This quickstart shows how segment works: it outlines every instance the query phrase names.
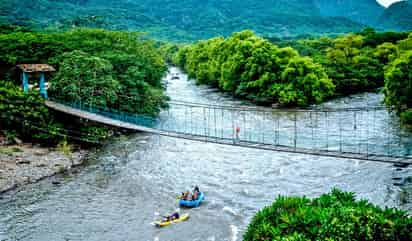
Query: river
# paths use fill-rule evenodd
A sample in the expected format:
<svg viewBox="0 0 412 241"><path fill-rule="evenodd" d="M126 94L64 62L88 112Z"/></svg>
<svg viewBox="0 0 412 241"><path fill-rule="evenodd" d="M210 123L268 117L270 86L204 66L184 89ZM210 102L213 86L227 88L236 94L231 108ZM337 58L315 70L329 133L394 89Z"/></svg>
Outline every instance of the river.
<svg viewBox="0 0 412 241"><path fill-rule="evenodd" d="M193 241L197 240L224 241L242 240L242 235L254 214L263 207L270 204L279 195L303 195L314 197L329 191L334 187L357 193L357 198L363 198L381 206L399 207L412 213L412 189L411 178L407 178L404 186L393 185L399 176L412 177L412 168L398 169L389 164L312 156L288 153L281 153L212 144L139 133L134 135L117 139L95 151L91 154L87 166L73 173L44 180L40 182L0 196L0 240L51 240L55 241L78 240L104 241L109 240L166 241ZM168 82L167 92L172 100L182 100L199 103L233 105L246 104L204 86L197 86L176 68L170 68L170 74L166 78ZM188 221L161 229L154 227L150 224L162 214L170 213L177 209L176 196L182 191L193 188L195 184L206 193L206 201L198 208L189 210L181 208L182 213L190 213L191 217ZM324 106L352 107L379 104L382 98L380 94L369 93L335 100L324 104ZM172 73L179 73L181 79L171 80ZM53 180L62 184L52 185ZM385 117L377 120L384 121Z"/></svg>

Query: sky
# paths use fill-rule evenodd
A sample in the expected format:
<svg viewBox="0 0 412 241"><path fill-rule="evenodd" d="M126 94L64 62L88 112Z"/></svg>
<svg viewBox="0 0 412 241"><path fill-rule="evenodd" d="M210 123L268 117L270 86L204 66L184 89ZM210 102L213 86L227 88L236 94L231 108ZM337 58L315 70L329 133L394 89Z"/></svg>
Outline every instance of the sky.
<svg viewBox="0 0 412 241"><path fill-rule="evenodd" d="M391 4L395 2L399 1L401 0L377 0L379 3L386 7L387 7Z"/></svg>

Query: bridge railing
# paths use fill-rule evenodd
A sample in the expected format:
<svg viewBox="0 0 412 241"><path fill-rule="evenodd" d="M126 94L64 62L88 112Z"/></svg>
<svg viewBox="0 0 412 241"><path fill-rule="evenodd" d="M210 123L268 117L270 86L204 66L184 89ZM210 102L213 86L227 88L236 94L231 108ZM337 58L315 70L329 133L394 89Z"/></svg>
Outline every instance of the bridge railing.
<svg viewBox="0 0 412 241"><path fill-rule="evenodd" d="M209 105L200 105L189 103L176 103L170 102L170 109L161 114L161 119L167 120L165 124L168 130L212 138L229 139L248 142L308 149L368 155L380 155L406 157L412 154L412 134L400 127L399 119L390 113L384 107L363 108L317 109L282 109L225 107Z"/></svg>
<svg viewBox="0 0 412 241"><path fill-rule="evenodd" d="M83 102L69 102L57 99L50 99L50 100L70 107L81 110L113 119L137 125L146 126L144 127L152 128L156 127L158 122L158 118L154 117L144 114L137 114L126 112L121 111L111 108L99 106L97 105L87 104Z"/></svg>
<svg viewBox="0 0 412 241"><path fill-rule="evenodd" d="M169 102L169 108L162 111L158 117L154 117L142 114L134 114L98 106L86 105L82 103L71 103L55 100L56 102L113 119L166 132L205 137L210 139L231 140L235 142L242 142L289 147L293 149L303 148L312 150L331 151L345 153L354 153L364 155L375 155L397 157L408 157L412 155L412 134L401 128L397 117L391 114L383 107L365 108L317 109L273 109L263 108L209 105L177 102Z"/></svg>

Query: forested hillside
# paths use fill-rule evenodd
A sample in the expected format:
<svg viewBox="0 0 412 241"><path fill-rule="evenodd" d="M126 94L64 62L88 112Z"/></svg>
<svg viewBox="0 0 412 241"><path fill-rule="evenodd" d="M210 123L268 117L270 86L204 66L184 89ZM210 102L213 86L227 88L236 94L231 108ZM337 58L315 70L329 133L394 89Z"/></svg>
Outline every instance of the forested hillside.
<svg viewBox="0 0 412 241"><path fill-rule="evenodd" d="M251 29L260 35L271 37L291 37L304 34L318 35L356 32L368 25L379 29L402 30L410 30L412 24L410 18L412 10L409 3L404 2L396 3L386 10L374 0L239 0L235 3L231 0L209 0L205 1L191 0L178 1L174 0L131 0L34 0L30 1L4 0L0 2L0 23L4 22L27 26L31 28L53 30L62 30L80 27L102 28L112 30L128 30L149 32L149 36L164 40L183 41L190 41L210 38L216 36L228 36L232 33L246 29Z"/></svg>
<svg viewBox="0 0 412 241"><path fill-rule="evenodd" d="M380 21L380 25L388 29L407 31L412 30L412 2L408 1L403 1L392 4L389 8L387 8L381 17L379 21Z"/></svg>
<svg viewBox="0 0 412 241"><path fill-rule="evenodd" d="M376 0L321 0L315 0L317 6L320 10L321 14L325 16L336 16L345 17L352 20L356 22L362 23L371 26L375 26L377 23L379 18L384 11L384 7L377 3Z"/></svg>
<svg viewBox="0 0 412 241"><path fill-rule="evenodd" d="M150 32L154 37L171 40L194 40L208 38L219 35L229 35L233 32L245 29L251 29L260 34L268 36L291 36L309 33L313 34L338 33L360 30L363 26L348 19L340 17L324 17L314 2L305 0L273 0L251 1L242 0L234 2L230 0L216 0L200 1L194 0L176 1L152 0L154 1L136 0L131 1L125 0L61 0L55 1L47 0L20 1L16 0L5 0L0 3L0 20L45 29L64 29L76 27L92 27L121 30L137 30Z"/></svg>

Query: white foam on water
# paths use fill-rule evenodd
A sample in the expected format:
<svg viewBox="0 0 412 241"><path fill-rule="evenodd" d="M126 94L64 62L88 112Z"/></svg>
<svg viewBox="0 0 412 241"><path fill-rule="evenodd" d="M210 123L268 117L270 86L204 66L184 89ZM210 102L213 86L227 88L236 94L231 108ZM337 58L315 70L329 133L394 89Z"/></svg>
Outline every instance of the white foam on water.
<svg viewBox="0 0 412 241"><path fill-rule="evenodd" d="M0 240L6 240L6 239L5 232L4 234L1 230L0 233ZM3 235L4 235L4 236L3 237Z"/></svg>
<svg viewBox="0 0 412 241"><path fill-rule="evenodd" d="M207 241L216 241L216 238L213 236L212 236L208 238Z"/></svg>
<svg viewBox="0 0 412 241"><path fill-rule="evenodd" d="M247 189L243 189L243 193L246 195L249 195L249 190Z"/></svg>
<svg viewBox="0 0 412 241"><path fill-rule="evenodd" d="M149 224L153 226L157 226L157 225L155 221L153 222L152 222Z"/></svg>
<svg viewBox="0 0 412 241"><path fill-rule="evenodd" d="M227 206L226 206L224 207L223 207L222 211L223 209L223 211L228 213L234 216L237 216L237 212L231 208Z"/></svg>
<svg viewBox="0 0 412 241"><path fill-rule="evenodd" d="M154 241L159 241L160 240L159 237L156 236L154 239Z"/></svg>
<svg viewBox="0 0 412 241"><path fill-rule="evenodd" d="M235 241L237 241L237 237L239 232L238 227L234 225L230 225L232 233L232 239L230 240Z"/></svg>

